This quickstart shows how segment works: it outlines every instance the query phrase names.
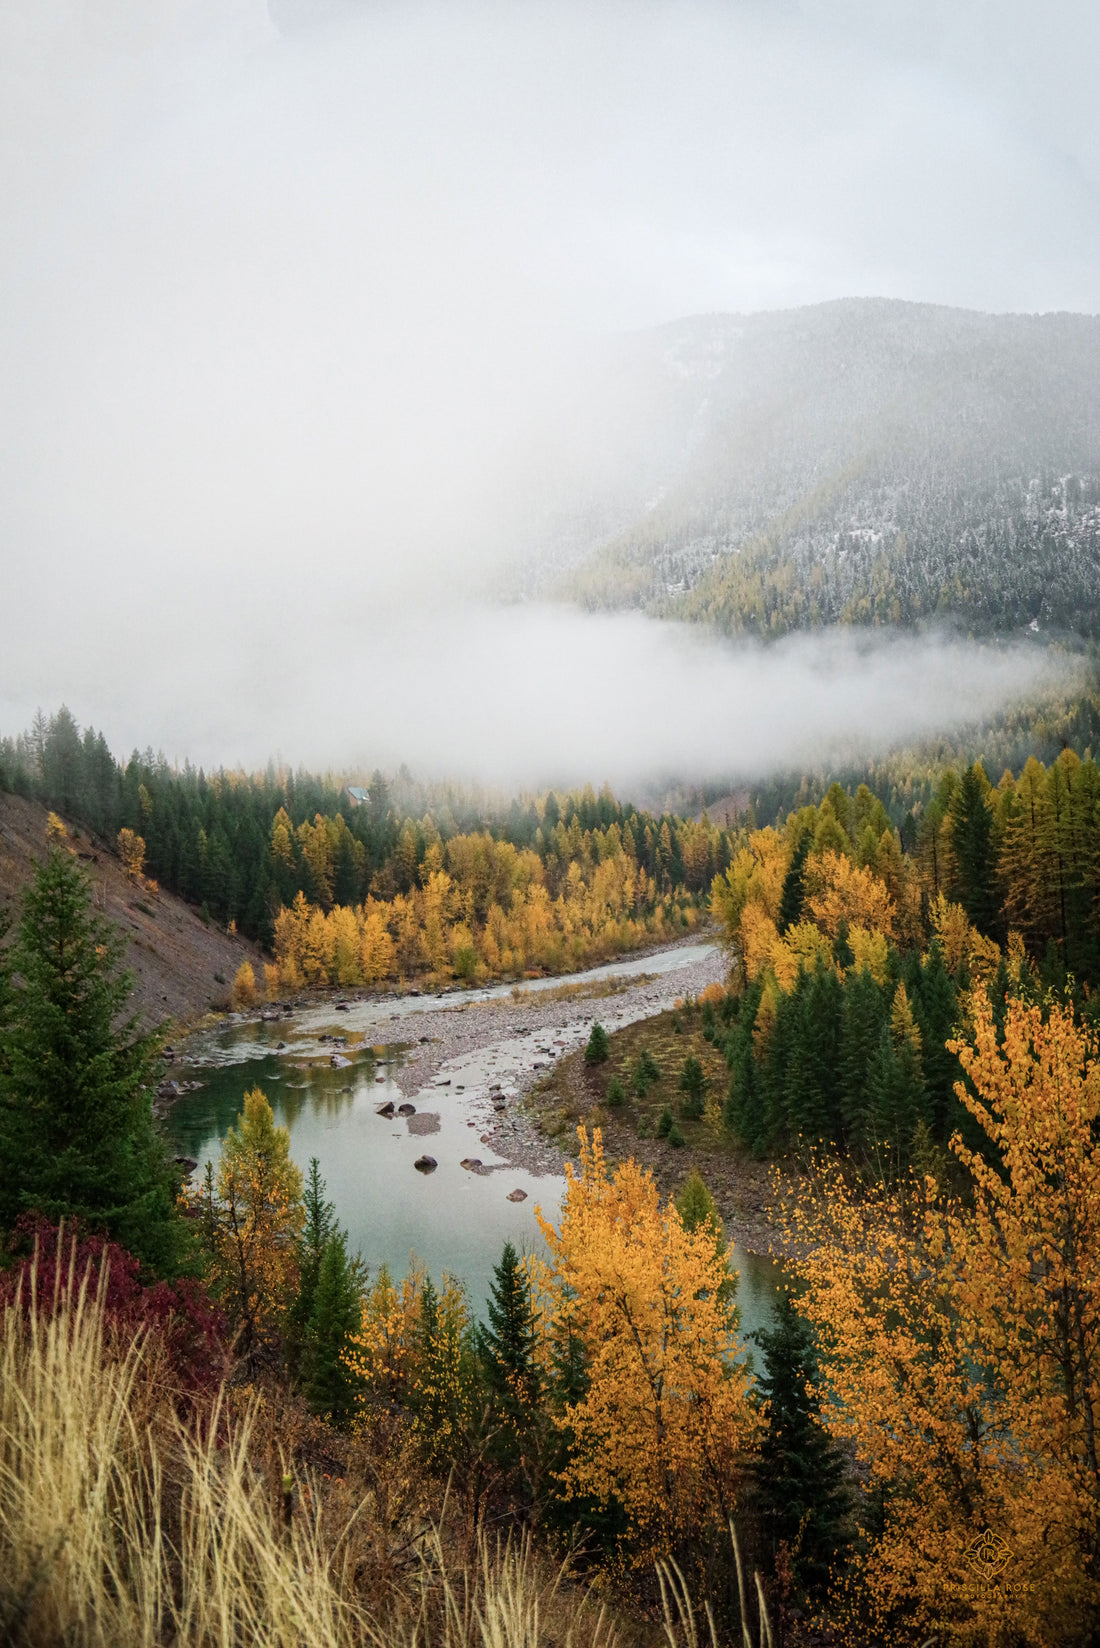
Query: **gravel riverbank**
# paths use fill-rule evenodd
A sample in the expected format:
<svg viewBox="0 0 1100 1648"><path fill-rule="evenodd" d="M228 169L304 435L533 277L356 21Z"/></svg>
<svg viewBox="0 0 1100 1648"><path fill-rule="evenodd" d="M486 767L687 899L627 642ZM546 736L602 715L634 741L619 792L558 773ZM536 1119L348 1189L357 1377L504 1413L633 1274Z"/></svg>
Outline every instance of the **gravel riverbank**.
<svg viewBox="0 0 1100 1648"><path fill-rule="evenodd" d="M448 1092L463 1095L471 1126L501 1160L499 1166L519 1167L533 1174L561 1174L564 1158L560 1148L537 1133L519 1101L555 1061L585 1044L594 1018L612 1029L665 1011L681 996L694 995L726 974L727 964L718 946L698 943L659 951L646 960L655 970L638 976L609 967L596 981L560 981L556 988L524 989L488 1000L457 1001L452 997L390 1018L395 1037L415 1043L394 1075L403 1093L427 1107Z"/></svg>

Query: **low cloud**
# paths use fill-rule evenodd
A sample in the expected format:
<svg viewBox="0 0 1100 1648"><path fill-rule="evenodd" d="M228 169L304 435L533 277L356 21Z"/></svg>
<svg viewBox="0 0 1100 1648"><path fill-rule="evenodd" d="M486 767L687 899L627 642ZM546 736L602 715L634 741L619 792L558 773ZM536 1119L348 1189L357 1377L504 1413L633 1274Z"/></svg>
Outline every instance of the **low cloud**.
<svg viewBox="0 0 1100 1648"><path fill-rule="evenodd" d="M721 642L692 629L632 615L595 615L535 604L505 607L474 604L393 611L374 625L337 612L278 611L259 594L229 622L209 618L200 661L168 614L155 642L113 669L105 656L89 674L54 669L37 683L38 697L0 704L5 731L27 723L37 702L67 701L80 720L94 719L119 751L150 744L194 764L262 766L270 756L314 768L393 770L405 762L416 774L515 787L610 782L617 790L661 781L751 778L781 769L833 766L991 717L1008 704L1055 687L1068 678L1066 661L1026 643L984 646L949 636L842 630L795 636L771 645Z"/></svg>

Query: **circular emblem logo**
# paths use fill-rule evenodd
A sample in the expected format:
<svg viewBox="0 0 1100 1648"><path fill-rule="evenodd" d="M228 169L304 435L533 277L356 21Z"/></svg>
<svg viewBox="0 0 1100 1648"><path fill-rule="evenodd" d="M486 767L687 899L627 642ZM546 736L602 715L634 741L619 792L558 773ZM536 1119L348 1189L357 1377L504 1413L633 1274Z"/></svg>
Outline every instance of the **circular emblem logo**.
<svg viewBox="0 0 1100 1648"><path fill-rule="evenodd" d="M980 1536L976 1536L966 1548L965 1556L972 1569L985 1581L989 1581L1001 1573L1011 1559L1011 1550L1004 1541L987 1528Z"/></svg>

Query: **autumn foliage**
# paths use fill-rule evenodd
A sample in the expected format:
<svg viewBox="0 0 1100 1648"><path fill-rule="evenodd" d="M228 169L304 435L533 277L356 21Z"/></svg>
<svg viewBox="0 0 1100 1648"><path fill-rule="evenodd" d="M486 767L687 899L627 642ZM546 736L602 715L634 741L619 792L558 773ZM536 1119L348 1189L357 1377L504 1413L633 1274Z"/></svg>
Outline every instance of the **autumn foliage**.
<svg viewBox="0 0 1100 1648"><path fill-rule="evenodd" d="M609 1173L598 1128L590 1138L581 1127L579 1166L566 1165L567 1186L558 1227L538 1214L551 1257L549 1265L535 1267L540 1330L547 1352L574 1337L583 1349L586 1371L585 1392L566 1405L560 1421L572 1437L572 1451L561 1480L568 1493L622 1506L629 1523L631 1559L642 1564L729 1520L756 1424L735 1332L735 1317L727 1300L729 1272L708 1223L690 1232L673 1202L661 1203L653 1176L628 1160Z"/></svg>
<svg viewBox="0 0 1100 1648"><path fill-rule="evenodd" d="M855 1184L838 1161L823 1168L816 1195L788 1202L785 1222L808 1290L799 1305L817 1327L830 1367L821 1394L832 1432L852 1449L863 1485L863 1555L848 1589L853 1619L874 1620L881 1631L902 1617L923 1635L948 1626L951 1642L1049 1644L1085 1641L1100 1621L1100 1480L1096 1434L1100 1393L1100 1072L1094 1042L1066 1005L1031 1006L1011 1001L1001 1040L988 1000L975 1000L973 1041L956 1047L967 1078L957 1093L990 1149L976 1151L954 1136L951 1149L969 1174L969 1198L948 1199L931 1178L887 1188ZM1011 1552L1011 1567L996 1586L978 1584L966 1550L989 1527Z"/></svg>
<svg viewBox="0 0 1100 1648"><path fill-rule="evenodd" d="M683 890L664 893L623 843L622 833L614 823L606 832L591 832L560 875L549 875L540 854L485 835L458 837L429 851L420 870L420 885L387 899L370 896L362 905L325 907L300 893L273 920L278 989L327 984L373 984L424 973L468 979L519 975L531 971L567 972L691 928L699 918L694 898Z"/></svg>

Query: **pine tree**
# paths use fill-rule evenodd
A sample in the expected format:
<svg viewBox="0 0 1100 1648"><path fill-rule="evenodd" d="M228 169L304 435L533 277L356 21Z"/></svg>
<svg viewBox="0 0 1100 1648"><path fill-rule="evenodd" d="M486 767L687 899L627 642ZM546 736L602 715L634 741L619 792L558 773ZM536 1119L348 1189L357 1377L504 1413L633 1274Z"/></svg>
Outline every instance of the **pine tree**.
<svg viewBox="0 0 1100 1648"><path fill-rule="evenodd" d="M288 1314L288 1352L292 1366L304 1367L308 1349L309 1326L313 1313L318 1282L327 1246L337 1229L334 1204L326 1199L324 1179L321 1175L318 1157L312 1157L302 1193L305 1222L296 1244L298 1264L298 1294Z"/></svg>
<svg viewBox="0 0 1100 1648"><path fill-rule="evenodd" d="M681 1114L690 1119L699 1119L703 1116L707 1084L706 1077L700 1060L695 1055L689 1055L684 1061L678 1083L679 1091L685 1095L681 1105Z"/></svg>
<svg viewBox="0 0 1100 1648"><path fill-rule="evenodd" d="M529 1454L539 1407L540 1386L535 1359L537 1335L527 1279L513 1244L506 1240L500 1260L494 1269L487 1305L488 1323L478 1325L477 1344L492 1409L490 1423L495 1431L493 1455L508 1469Z"/></svg>
<svg viewBox="0 0 1100 1648"><path fill-rule="evenodd" d="M841 1104L846 1140L849 1145L862 1144L866 1131L870 1074L888 1018L887 999L882 988L867 969L848 974L845 981L840 1050Z"/></svg>
<svg viewBox="0 0 1100 1648"><path fill-rule="evenodd" d="M783 882L777 926L780 934L786 933L789 928L800 921L805 893L805 865L813 840L813 833L807 829L801 836L796 846Z"/></svg>
<svg viewBox="0 0 1100 1648"><path fill-rule="evenodd" d="M820 1404L814 1390L818 1374L812 1327L798 1313L788 1292L781 1295L773 1328L752 1335L763 1351L764 1367L757 1384L767 1405L757 1478L757 1493L764 1529L774 1556L782 1542L788 1547L797 1584L812 1597L820 1597L845 1550L848 1497L841 1458L820 1420Z"/></svg>
<svg viewBox="0 0 1100 1648"><path fill-rule="evenodd" d="M362 1293L360 1267L348 1256L346 1234L338 1228L327 1236L314 1290L313 1307L308 1324L305 1389L307 1399L316 1412L327 1416L336 1427L345 1428L353 1417L359 1380L345 1359L351 1337L361 1326Z"/></svg>
<svg viewBox="0 0 1100 1648"><path fill-rule="evenodd" d="M954 1036L958 1009L955 987L946 968L938 939L933 939L926 960L922 963L920 980L914 993L913 1012L921 1032L921 1060L931 1105L931 1126L934 1140L945 1144L961 1119L969 1120L969 1115L959 1103L953 1090L963 1073L956 1057L946 1045Z"/></svg>
<svg viewBox="0 0 1100 1648"><path fill-rule="evenodd" d="M24 895L17 937L8 954L9 984L0 983L0 999L7 993L6 1025L0 1024L0 1223L9 1230L20 1214L34 1209L51 1221L76 1218L89 1230L103 1232L135 1254L153 1274L170 1274L178 1266L186 1240L176 1213L174 1179L152 1118L151 1098L161 1037L142 1031L135 1016L123 1017L132 989L132 975L119 970L123 943L115 928L94 910L89 880L73 853L63 844L61 824Z"/></svg>
<svg viewBox="0 0 1100 1648"><path fill-rule="evenodd" d="M972 923L983 933L992 934L1000 922L999 902L996 893L997 846L994 837L994 819L987 800L989 785L980 763L975 763L966 770L951 798L948 811L951 829L951 842L957 869L956 894Z"/></svg>
<svg viewBox="0 0 1100 1648"><path fill-rule="evenodd" d="M584 1054L586 1064L595 1064L605 1062L609 1056L609 1041L606 1029L597 1021L594 1020Z"/></svg>

